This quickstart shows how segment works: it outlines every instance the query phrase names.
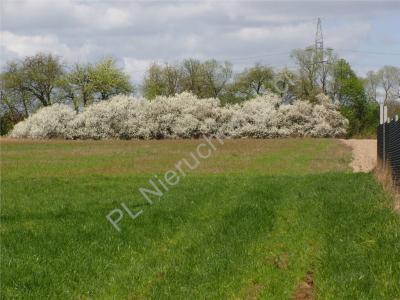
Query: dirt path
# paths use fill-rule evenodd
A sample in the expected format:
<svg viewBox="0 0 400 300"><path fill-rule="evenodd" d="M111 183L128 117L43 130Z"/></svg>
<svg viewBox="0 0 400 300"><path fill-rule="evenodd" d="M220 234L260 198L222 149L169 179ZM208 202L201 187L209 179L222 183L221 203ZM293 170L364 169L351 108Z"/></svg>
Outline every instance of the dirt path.
<svg viewBox="0 0 400 300"><path fill-rule="evenodd" d="M350 165L353 169L354 172L364 172L366 173L372 171L376 165L377 155L376 151L377 151L377 140L360 140L354 139L344 140L340 140L340 141L352 148L353 156L353 160Z"/></svg>

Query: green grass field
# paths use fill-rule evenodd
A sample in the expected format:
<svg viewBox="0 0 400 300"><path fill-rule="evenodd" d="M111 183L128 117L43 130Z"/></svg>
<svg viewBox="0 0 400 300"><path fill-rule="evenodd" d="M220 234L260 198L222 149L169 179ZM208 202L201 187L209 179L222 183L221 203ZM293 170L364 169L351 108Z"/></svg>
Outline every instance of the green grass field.
<svg viewBox="0 0 400 300"><path fill-rule="evenodd" d="M161 197L152 196L153 205L147 203L137 189L149 186L148 179L160 178L180 160L195 150L201 140L169 141L24 141L3 140L1 158L1 298L40 299L341 299L400 299L400 217L392 212L389 199L370 174L352 174L348 167L351 152L337 141L325 139L283 139L279 140L228 140L190 172ZM119 224L121 231L117 232L106 218L110 211L121 207L122 201L134 212L144 210L138 218L132 219L125 213ZM313 294L312 298L306 298L305 293Z"/></svg>

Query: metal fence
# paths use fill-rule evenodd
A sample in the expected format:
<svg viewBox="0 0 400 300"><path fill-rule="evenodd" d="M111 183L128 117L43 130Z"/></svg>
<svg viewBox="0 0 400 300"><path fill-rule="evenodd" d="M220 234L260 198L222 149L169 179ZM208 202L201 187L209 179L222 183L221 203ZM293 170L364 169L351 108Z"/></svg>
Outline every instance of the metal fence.
<svg viewBox="0 0 400 300"><path fill-rule="evenodd" d="M382 122L383 124L379 125L377 132L377 140L378 150L377 148L378 158L379 162L381 163L383 167L390 166L393 178L396 185L400 186L400 122L397 117L397 120L393 120L389 122Z"/></svg>

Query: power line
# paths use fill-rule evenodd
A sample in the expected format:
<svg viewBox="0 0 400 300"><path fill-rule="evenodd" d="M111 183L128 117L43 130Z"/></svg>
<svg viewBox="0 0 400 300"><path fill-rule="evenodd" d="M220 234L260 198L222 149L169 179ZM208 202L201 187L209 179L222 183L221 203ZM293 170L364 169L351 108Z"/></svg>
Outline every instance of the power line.
<svg viewBox="0 0 400 300"><path fill-rule="evenodd" d="M386 52L367 51L360 50L344 49L337 49L337 51L352 52L367 54L378 55L387 55L400 56L400 53Z"/></svg>
<svg viewBox="0 0 400 300"><path fill-rule="evenodd" d="M227 58L227 60L232 61L237 61L250 60L260 58L276 56L285 55L290 55L291 52L287 52L286 50L286 52L268 53L258 55L254 56L240 57L235 57Z"/></svg>

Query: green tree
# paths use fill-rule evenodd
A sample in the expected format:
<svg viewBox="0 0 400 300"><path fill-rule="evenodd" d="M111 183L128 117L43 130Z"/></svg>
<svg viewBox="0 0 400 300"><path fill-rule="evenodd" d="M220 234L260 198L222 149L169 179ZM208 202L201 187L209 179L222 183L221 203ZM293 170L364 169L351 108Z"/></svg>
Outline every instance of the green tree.
<svg viewBox="0 0 400 300"><path fill-rule="evenodd" d="M129 76L116 67L114 60L108 58L95 64L76 64L70 72L63 77L62 84L65 99L69 99L73 104L77 112L82 105L84 107L96 101L105 100L117 94L128 94L133 92L134 90L129 80Z"/></svg>
<svg viewBox="0 0 400 300"><path fill-rule="evenodd" d="M227 97L231 98L230 102L238 102L246 100L263 94L267 91L272 91L274 88L274 73L272 68L257 63L254 67L248 68L244 70L244 71L237 75L233 83L230 87Z"/></svg>
<svg viewBox="0 0 400 300"><path fill-rule="evenodd" d="M310 101L314 101L316 95L322 92L328 95L331 91L331 83L333 75L333 70L337 57L330 48L326 49L322 52L318 51L312 46L305 49L297 49L293 50L291 55L295 60L295 61L298 66L298 70L299 76L297 84L298 88L296 90L297 98L302 99L306 99Z"/></svg>
<svg viewBox="0 0 400 300"><path fill-rule="evenodd" d="M94 101L95 86L92 77L93 67L89 64L83 65L79 64L75 64L74 68L65 77L63 86L66 98L71 100L74 106L75 110L78 111L80 106L86 106L90 104Z"/></svg>
<svg viewBox="0 0 400 300"><path fill-rule="evenodd" d="M385 103L388 107L388 115L391 119L396 115L400 114L400 68L392 66L385 66L377 71L369 71L364 81L365 88L369 101L376 102L381 102Z"/></svg>
<svg viewBox="0 0 400 300"><path fill-rule="evenodd" d="M164 95L167 96L172 96L180 92L182 88L181 86L182 74L182 73L179 67L166 63L163 70L164 84L164 90L165 88Z"/></svg>
<svg viewBox="0 0 400 300"><path fill-rule="evenodd" d="M299 85L297 98L301 99L306 99L312 101L314 100L316 95L323 90L317 85L318 69L319 65L316 59L316 53L313 47L310 47L304 50L302 49L296 49L292 51L291 57L295 59L295 61L298 66L299 80L297 84Z"/></svg>
<svg viewBox="0 0 400 300"><path fill-rule="evenodd" d="M21 62L11 62L8 64L4 73L5 89L11 91L15 94L18 93L24 100L33 98L39 101L41 105L46 106L51 105L57 98L57 92L64 74L64 68L59 58L50 54L44 54L40 53L34 56L27 57Z"/></svg>
<svg viewBox="0 0 400 300"><path fill-rule="evenodd" d="M369 102L370 101L378 101L378 90L380 82L379 77L377 73L373 71L369 71L368 73L367 71L366 77L364 80L364 85Z"/></svg>
<svg viewBox="0 0 400 300"><path fill-rule="evenodd" d="M228 62L224 62L222 65L215 60L207 60L202 65L202 86L200 87L201 93L200 97L212 97L217 98L221 96L225 91L227 85L232 76L232 64Z"/></svg>
<svg viewBox="0 0 400 300"><path fill-rule="evenodd" d="M129 94L135 90L130 82L129 76L116 66L115 60L111 58L107 58L102 60L88 70L89 76L96 98L100 100L105 100L115 95L120 94Z"/></svg>
<svg viewBox="0 0 400 300"><path fill-rule="evenodd" d="M384 92L384 100L383 98L384 103L390 102L398 99L400 95L400 68L392 66L385 66L377 72L377 76L379 81L380 86Z"/></svg>
<svg viewBox="0 0 400 300"><path fill-rule="evenodd" d="M3 110L7 110L21 113L23 116L28 117L32 108L33 100L31 94L23 87L22 83L22 78L19 73L18 67L16 63L9 63L7 67L7 71L0 75L1 85L1 98L3 106Z"/></svg>
<svg viewBox="0 0 400 300"><path fill-rule="evenodd" d="M182 71L182 89L185 91L189 91L196 95L200 96L202 93L202 88L203 90L202 84L204 83L203 72L203 68L202 64L200 60L190 58L183 61L181 69Z"/></svg>
<svg viewBox="0 0 400 300"><path fill-rule="evenodd" d="M0 131L1 135L7 134L9 130L11 130L14 125L29 115L29 110L27 106L28 105L26 99L22 98L23 94L21 94L17 91L5 89L5 85L4 74L1 74L0 79L1 79L0 100Z"/></svg>
<svg viewBox="0 0 400 300"><path fill-rule="evenodd" d="M366 93L364 89L363 80L359 78L351 68L350 64L345 59L339 59L334 66L334 97L341 105L341 110L344 116L347 117L350 123L349 128L349 135L355 135L365 133L365 131L370 131L374 129L377 124L378 118L377 111L378 113L378 104L368 102Z"/></svg>
<svg viewBox="0 0 400 300"><path fill-rule="evenodd" d="M156 64L152 64L146 74L143 83L143 92L144 96L148 99L152 99L159 95L167 96L171 96L181 91L182 78L181 74L181 70L176 66L167 64L163 65Z"/></svg>
<svg viewBox="0 0 400 300"><path fill-rule="evenodd" d="M13 109L4 109L4 105L0 105L0 133L1 135L5 135L13 128L15 124L23 120L24 118L23 114L20 113L20 112Z"/></svg>
<svg viewBox="0 0 400 300"><path fill-rule="evenodd" d="M228 62L220 63L215 60L208 60L203 62L195 59L188 59L177 65L164 64L166 65L152 64L147 72L143 82L143 92L146 98L151 99L155 98L157 95L170 96L183 91L188 91L196 95L200 98L219 97L225 93L227 86L232 75L232 65Z"/></svg>

